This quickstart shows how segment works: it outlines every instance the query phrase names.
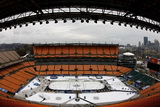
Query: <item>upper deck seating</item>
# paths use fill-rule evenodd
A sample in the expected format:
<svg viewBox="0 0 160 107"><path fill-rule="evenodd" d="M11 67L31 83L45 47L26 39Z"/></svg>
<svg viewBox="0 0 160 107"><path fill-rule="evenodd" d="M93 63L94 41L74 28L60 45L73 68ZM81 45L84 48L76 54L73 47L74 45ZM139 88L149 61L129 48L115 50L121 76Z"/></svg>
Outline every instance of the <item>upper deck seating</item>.
<svg viewBox="0 0 160 107"><path fill-rule="evenodd" d="M121 67L113 65L36 65L36 73L40 75L55 74L68 74L75 75L90 74L101 74L114 75L116 76L121 75L131 70L131 69L125 67Z"/></svg>
<svg viewBox="0 0 160 107"><path fill-rule="evenodd" d="M22 59L21 58L16 52L17 51L3 51L5 52L0 52L0 68L2 68L10 65L15 64L19 62L21 62Z"/></svg>
<svg viewBox="0 0 160 107"><path fill-rule="evenodd" d="M34 46L34 52L35 58L39 58L54 57L102 57L111 58L109 57L116 58L118 55L118 46L114 45L113 46L108 45L107 47L107 45L103 46L79 46L81 45L73 46L75 45L71 46L67 46L63 45L65 46Z"/></svg>

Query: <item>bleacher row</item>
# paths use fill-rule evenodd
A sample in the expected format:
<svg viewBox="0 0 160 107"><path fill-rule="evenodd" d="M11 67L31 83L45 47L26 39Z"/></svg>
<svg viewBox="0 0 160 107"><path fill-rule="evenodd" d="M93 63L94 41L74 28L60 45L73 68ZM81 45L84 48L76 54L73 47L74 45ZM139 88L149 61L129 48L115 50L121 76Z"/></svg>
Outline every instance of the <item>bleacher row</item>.
<svg viewBox="0 0 160 107"><path fill-rule="evenodd" d="M29 80L35 76L31 74L39 75L37 74L40 73L47 69L53 70L54 66L52 65L42 65L41 68L39 64L37 67L37 70L40 70L40 72L36 72L34 68L35 67L36 67L35 63L32 61L28 62L25 62L8 67L0 70L0 76L5 75L7 75L2 79L0 81L0 87L5 89L9 91L14 93L18 89L22 86L21 85L28 83L28 79ZM151 87L144 90L140 91L140 94L142 94L142 97L145 97L149 95L156 95L155 93L159 92L160 90L160 83L157 83ZM98 68L102 70L104 70L105 67L107 70L111 70L111 68L114 72L114 69L117 69L124 73L129 71L131 69L127 69L120 67L111 65L99 65L96 67L93 65L84 65L89 67L87 68L95 67L92 69ZM59 70L62 69L63 66L65 70L65 66L67 68L69 65L55 65L55 69L56 67L58 71ZM72 70L75 70L75 68L80 69L81 66L82 68L82 65L71 65L72 66ZM30 103L24 102L19 102L15 101L16 104L28 105ZM0 95L3 96L7 96L9 97L10 95L1 91L0 90ZM17 72L12 73L10 72L16 71L17 69ZM13 100L11 99L10 99L11 101ZM44 75L43 72L42 74ZM143 99L138 99L141 100ZM112 68L110 67L112 66ZM13 101L14 103L14 100Z"/></svg>
<svg viewBox="0 0 160 107"><path fill-rule="evenodd" d="M134 84L135 86L136 87L140 89L140 90L139 92L141 96L138 98L141 98L156 94L156 93L160 93L160 82L159 82L156 80L146 75L139 72L132 70L134 71L130 71L125 74L125 76L129 77L126 79L133 82L133 86ZM137 87L134 83L135 83L138 82L140 83L140 88L139 86ZM149 88L145 89L141 88L143 87L147 86L146 87L150 86Z"/></svg>
<svg viewBox="0 0 160 107"><path fill-rule="evenodd" d="M143 84L155 83L153 82L156 80L152 78L139 72L135 71L131 71L126 74L129 76L130 76L130 80L135 81L139 81L143 82Z"/></svg>
<svg viewBox="0 0 160 107"><path fill-rule="evenodd" d="M35 72L33 68L34 67L27 67L25 66L30 66L34 63L32 62L23 62L25 63L21 63L13 65L12 66L1 69L0 70L0 78L1 76L0 83L0 88L2 88L8 90L10 92L14 93L23 85L29 82L27 81L29 80L35 76L37 74L34 74Z"/></svg>
<svg viewBox="0 0 160 107"><path fill-rule="evenodd" d="M74 75L89 74L102 74L113 75L117 75L117 76L127 72L131 69L127 68L121 67L109 65L72 65L45 65L39 66L41 65L34 65L36 64L32 61L30 62L25 62L14 65L0 70L0 78L1 76L0 83L0 88L6 89L7 90L13 93L14 93L22 86L27 83L28 83L28 81L36 75L44 75L59 74L63 75L64 74ZM35 72L35 68L36 66L37 70ZM48 69L47 71L45 70Z"/></svg>
<svg viewBox="0 0 160 107"><path fill-rule="evenodd" d="M3 52L0 52L0 68L2 68L6 66L7 66L20 62L21 58L17 53L16 51L7 51Z"/></svg>
<svg viewBox="0 0 160 107"><path fill-rule="evenodd" d="M100 75L102 74L113 75L117 76L125 73L131 70L131 69L123 67L112 65L36 65L36 71L39 71L39 74L43 75L44 74L68 74L75 75L90 74L100 74Z"/></svg>
<svg viewBox="0 0 160 107"><path fill-rule="evenodd" d="M144 90L140 91L141 97L151 96L152 95L158 93L160 93L160 82L157 83L148 88Z"/></svg>
<svg viewBox="0 0 160 107"><path fill-rule="evenodd" d="M128 72L124 75L127 75L131 81L141 81L143 85L150 85L150 87L149 88L140 90L140 92L139 92L141 96L138 98L142 98L150 96L155 94L160 93L160 82L156 82L156 80L148 76L136 71L131 71L129 72Z"/></svg>
<svg viewBox="0 0 160 107"><path fill-rule="evenodd" d="M58 74L72 74L70 75L79 74L100 74L115 75L117 76L127 72L131 70L128 68L121 67L110 65L82 65L84 66L80 65L42 65L43 66L38 65L37 67L37 71L35 71L34 67L34 63L33 61L31 62L24 62L19 64L13 65L15 66L8 67L2 70L1 68L0 72L0 76L5 76L1 79L0 80L0 88L6 89L7 90L13 93L15 93L21 86L25 84L32 78L36 75L40 74L41 75ZM141 94L145 96L146 95L160 91L160 83L157 83L151 87L144 90L140 91ZM68 66L72 66L71 67L73 71L70 71L70 73L68 68L71 68ZM0 92L0 94L4 94L4 92ZM54 71L54 66L57 70ZM88 70L91 68L92 68L92 71ZM80 69L75 71L75 67L76 69ZM63 69L63 70L60 69L64 68ZM48 69L48 71L45 70ZM18 70L17 71L17 72L14 71ZM85 68L84 70L82 69ZM105 70L106 68L106 72ZM38 71L39 69L39 73ZM98 68L100 69L97 69ZM13 72L15 73L12 73Z"/></svg>
<svg viewBox="0 0 160 107"><path fill-rule="evenodd" d="M102 47L96 46L34 46L34 50L35 58L39 58L52 57L117 57L118 55L118 46L100 46Z"/></svg>

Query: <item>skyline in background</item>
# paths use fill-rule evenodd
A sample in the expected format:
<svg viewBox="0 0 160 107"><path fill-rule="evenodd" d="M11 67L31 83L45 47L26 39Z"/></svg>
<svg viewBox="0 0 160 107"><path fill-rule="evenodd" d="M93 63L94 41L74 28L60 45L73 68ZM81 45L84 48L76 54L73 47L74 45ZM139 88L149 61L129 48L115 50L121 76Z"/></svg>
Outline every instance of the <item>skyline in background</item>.
<svg viewBox="0 0 160 107"><path fill-rule="evenodd" d="M128 24L126 28L124 25L119 26L116 22L112 26L108 21L105 25L100 21L99 20L97 24L92 21L88 23L81 23L79 20L74 23L71 22L71 20L68 20L67 23L63 23L62 21L58 21L57 25L52 21L50 21L48 25L44 22L41 26L38 22L36 25L29 24L26 28L25 24L21 29L18 25L16 29L12 28L10 31L10 29L4 30L0 33L0 43L47 43L60 43L58 42L63 43L67 42L68 43L76 42L84 43L82 42L97 43L105 43L111 44L109 43L124 45L129 44L138 46L139 41L143 42L143 37L148 37L149 40L153 42L156 38L159 42L160 40L160 33L155 33L151 31L142 30L140 29L141 28L137 29L133 25L132 29Z"/></svg>

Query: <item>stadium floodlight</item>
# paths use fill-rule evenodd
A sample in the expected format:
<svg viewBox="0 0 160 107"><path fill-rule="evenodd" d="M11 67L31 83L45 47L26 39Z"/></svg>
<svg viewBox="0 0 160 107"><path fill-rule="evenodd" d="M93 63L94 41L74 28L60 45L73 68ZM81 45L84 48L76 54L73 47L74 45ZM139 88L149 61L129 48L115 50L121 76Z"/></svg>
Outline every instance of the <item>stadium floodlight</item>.
<svg viewBox="0 0 160 107"><path fill-rule="evenodd" d="M25 25L26 26L28 26L27 22Z"/></svg>
<svg viewBox="0 0 160 107"><path fill-rule="evenodd" d="M127 23L125 23L124 25L126 28L127 24Z"/></svg>
<svg viewBox="0 0 160 107"><path fill-rule="evenodd" d="M89 23L89 19L87 19L86 22Z"/></svg>
<svg viewBox="0 0 160 107"><path fill-rule="evenodd" d="M68 21L65 19L63 19L63 22L66 23Z"/></svg>
<svg viewBox="0 0 160 107"><path fill-rule="evenodd" d="M20 27L22 27L21 23L19 26Z"/></svg>
<svg viewBox="0 0 160 107"><path fill-rule="evenodd" d="M49 21L47 19L46 24L49 24Z"/></svg>
<svg viewBox="0 0 160 107"><path fill-rule="evenodd" d="M59 23L58 22L55 18L55 23Z"/></svg>
<svg viewBox="0 0 160 107"><path fill-rule="evenodd" d="M40 23L39 21L40 25L44 22L40 21Z"/></svg>
<svg viewBox="0 0 160 107"><path fill-rule="evenodd" d="M114 21L111 21L110 24L113 25L114 23Z"/></svg>
<svg viewBox="0 0 160 107"><path fill-rule="evenodd" d="M75 21L76 20L72 19L72 23L75 23Z"/></svg>
<svg viewBox="0 0 160 107"><path fill-rule="evenodd" d="M85 22L83 21L85 20L81 19L81 23Z"/></svg>
<svg viewBox="0 0 160 107"><path fill-rule="evenodd" d="M94 20L95 23L97 23L97 20Z"/></svg>
<svg viewBox="0 0 160 107"><path fill-rule="evenodd" d="M106 22L106 20L103 20L102 23L105 24Z"/></svg>
<svg viewBox="0 0 160 107"><path fill-rule="evenodd" d="M143 30L143 26L141 26L142 31Z"/></svg>
<svg viewBox="0 0 160 107"><path fill-rule="evenodd" d="M35 22L31 23L34 25L35 25Z"/></svg>

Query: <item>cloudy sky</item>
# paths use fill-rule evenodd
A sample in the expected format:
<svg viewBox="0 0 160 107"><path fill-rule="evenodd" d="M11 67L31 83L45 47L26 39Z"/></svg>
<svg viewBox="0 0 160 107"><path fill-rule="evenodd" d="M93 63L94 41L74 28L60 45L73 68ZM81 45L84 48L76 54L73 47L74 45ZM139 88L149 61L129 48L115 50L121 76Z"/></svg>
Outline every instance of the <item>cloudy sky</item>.
<svg viewBox="0 0 160 107"><path fill-rule="evenodd" d="M109 22L105 24L102 24L102 22L98 22L97 24L92 21L89 22L91 23L80 23L80 21L76 21L76 23L72 23L70 20L66 23L62 23L64 22L60 21L56 24L53 22L48 23L50 24L45 24L45 23L41 25L37 22L36 25L29 24L29 26L25 27L24 24L22 28L17 27L16 29L12 28L11 30L9 29L5 31L0 32L0 43L49 43L55 43L62 42L60 43L69 42L90 42L99 43L97 42L105 43L103 42L110 43L117 43L125 45L128 44L134 45L138 45L139 41L143 42L143 36L147 36L152 43L154 39L158 39L160 42L160 32L159 34L148 31L137 29L134 27L128 27L130 26L124 27L123 25L119 26L117 25L119 24L115 23L112 26Z"/></svg>

